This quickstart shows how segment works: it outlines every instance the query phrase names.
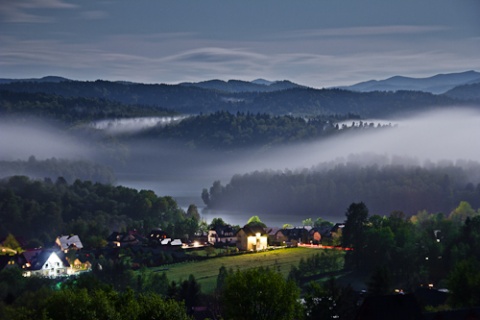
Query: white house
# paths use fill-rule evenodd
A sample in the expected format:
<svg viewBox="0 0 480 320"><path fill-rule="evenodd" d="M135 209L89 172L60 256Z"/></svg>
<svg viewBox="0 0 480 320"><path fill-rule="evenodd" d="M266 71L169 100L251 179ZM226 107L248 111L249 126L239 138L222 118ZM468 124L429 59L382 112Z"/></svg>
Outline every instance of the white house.
<svg viewBox="0 0 480 320"><path fill-rule="evenodd" d="M61 259L55 252L51 251L37 251L36 254L28 255L24 255L25 259L25 262L22 267L24 271L23 275L27 277L37 275L35 276L53 277L64 276L70 274L71 270L68 263L65 259Z"/></svg>
<svg viewBox="0 0 480 320"><path fill-rule="evenodd" d="M266 249L268 246L268 235L262 227L258 226L250 226L246 225L246 226L238 231L236 235L237 239L237 249L245 251L257 251Z"/></svg>

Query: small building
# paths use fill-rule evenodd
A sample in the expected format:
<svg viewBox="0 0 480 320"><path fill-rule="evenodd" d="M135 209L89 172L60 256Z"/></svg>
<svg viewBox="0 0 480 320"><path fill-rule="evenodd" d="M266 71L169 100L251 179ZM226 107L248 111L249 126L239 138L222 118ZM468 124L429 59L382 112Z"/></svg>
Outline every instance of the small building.
<svg viewBox="0 0 480 320"><path fill-rule="evenodd" d="M313 244L320 244L320 243L322 239L321 233L319 228L311 228L313 229L309 230L309 237Z"/></svg>
<svg viewBox="0 0 480 320"><path fill-rule="evenodd" d="M282 229L278 227L276 227L266 228L266 232L268 236L268 243L271 245L282 245L281 243L277 243L276 240L275 236L278 231Z"/></svg>
<svg viewBox="0 0 480 320"><path fill-rule="evenodd" d="M16 255L0 255L0 271L5 269L12 268L20 268L20 266L18 262L18 259Z"/></svg>
<svg viewBox="0 0 480 320"><path fill-rule="evenodd" d="M55 243L60 249L61 250L65 252L69 250L69 249L78 250L83 248L83 245L78 235L70 235L68 236L61 236L57 237Z"/></svg>
<svg viewBox="0 0 480 320"><path fill-rule="evenodd" d="M70 274L69 265L65 258L60 254L62 253L57 254L56 252L49 250L35 250L34 252L30 252L26 254L23 254L24 259L22 267L24 276L28 277L33 276L54 277L65 276Z"/></svg>
<svg viewBox="0 0 480 320"><path fill-rule="evenodd" d="M236 237L237 230L233 227L231 225L227 225L225 226L219 226L214 229L209 230L207 240L210 244L217 245L215 244L235 245L237 241L237 235Z"/></svg>
<svg viewBox="0 0 480 320"><path fill-rule="evenodd" d="M80 258L76 258L70 266L73 271L73 272L90 271L92 267L91 263L87 260L84 260Z"/></svg>
<svg viewBox="0 0 480 320"><path fill-rule="evenodd" d="M285 229L282 229L278 231L275 235L275 242L278 243L284 243L288 244L295 245L299 243L310 243L310 235L309 231L305 228L289 228Z"/></svg>
<svg viewBox="0 0 480 320"><path fill-rule="evenodd" d="M257 251L266 249L268 246L268 235L264 229L260 226L250 226L246 225L238 231L236 235L237 241L236 245L239 250L248 251Z"/></svg>
<svg viewBox="0 0 480 320"><path fill-rule="evenodd" d="M319 231L321 235L323 245L324 243L335 245L335 243L339 243L341 235L342 235L342 231L345 225L344 223L336 223L334 226L321 228Z"/></svg>
<svg viewBox="0 0 480 320"><path fill-rule="evenodd" d="M148 241L150 245L161 245L161 242L166 239L169 238L168 234L164 231L160 229L155 229L151 231L148 237Z"/></svg>
<svg viewBox="0 0 480 320"><path fill-rule="evenodd" d="M182 241L179 239L175 239L171 241L170 244L171 246L175 246L179 247L183 245Z"/></svg>
<svg viewBox="0 0 480 320"><path fill-rule="evenodd" d="M123 247L139 245L141 244L141 241L137 239L137 238L134 233L130 232L113 232L107 239L109 245L115 247Z"/></svg>

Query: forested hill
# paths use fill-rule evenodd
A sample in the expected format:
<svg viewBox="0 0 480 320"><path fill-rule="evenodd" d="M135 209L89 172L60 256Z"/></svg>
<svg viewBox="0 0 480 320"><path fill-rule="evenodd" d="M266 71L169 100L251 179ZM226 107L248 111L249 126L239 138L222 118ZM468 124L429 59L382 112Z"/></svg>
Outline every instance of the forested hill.
<svg viewBox="0 0 480 320"><path fill-rule="evenodd" d="M189 117L178 123L165 126L158 126L140 133L134 138L143 138L160 139L170 141L179 141L192 149L199 147L210 149L228 150L254 146L259 147L266 147L325 138L349 129L358 129L373 130L386 127L372 123L359 126L339 126L338 123L353 119L359 120L358 116L349 114L345 116L319 116L306 118L287 115L279 116L274 116L267 114L238 113L234 114L226 111L219 111L214 113Z"/></svg>
<svg viewBox="0 0 480 320"><path fill-rule="evenodd" d="M445 93L445 95L446 95L453 98L459 99L479 101L480 99L480 83L476 83L472 84L468 84L456 87L452 89Z"/></svg>
<svg viewBox="0 0 480 320"><path fill-rule="evenodd" d="M171 115L175 112L164 109L138 105L128 105L113 101L100 98L78 97L65 97L49 93L35 93L4 91L0 91L0 115L4 116L13 115L33 116L58 120L68 124L110 118L119 118L138 117Z"/></svg>
<svg viewBox="0 0 480 320"><path fill-rule="evenodd" d="M457 105L473 105L472 101L466 101L443 95L438 95L422 92L409 91L360 93L337 89L294 88L270 92L229 92L182 85L148 84L126 83L103 81L98 80L93 82L77 81L49 82L15 82L0 84L0 90L8 91L53 94L67 98L77 98L104 99L130 105L143 105L169 109L182 113L198 114L203 113L209 113L221 110L259 113L308 115L317 114L357 114L363 117L384 117L396 114L403 114L411 112L417 112L434 107Z"/></svg>
<svg viewBox="0 0 480 320"><path fill-rule="evenodd" d="M179 85L186 86L192 86L207 89L217 90L221 91L234 93L235 92L271 92L295 88L304 87L286 80L282 81L276 81L271 83L265 84L236 80L223 81L219 80L211 80L195 83L182 83Z"/></svg>
<svg viewBox="0 0 480 320"><path fill-rule="evenodd" d="M474 207L480 207L480 164L469 163L467 170L459 166L432 166L426 169L415 165L410 167L394 165L379 166L375 165L361 167L357 165L340 164L332 168L319 170L313 169L296 172L290 171L257 171L247 174L233 176L226 186L217 181L208 189L204 189L202 197L209 208L233 210L309 216L313 215L340 216L350 202L361 201L367 202L372 213L381 214L399 210L411 215L424 209L430 212L441 212L448 213L456 207L460 201L468 201Z"/></svg>
<svg viewBox="0 0 480 320"><path fill-rule="evenodd" d="M146 234L153 229L160 227L173 237L182 237L194 234L198 227L198 214L186 213L180 209L174 199L168 196L162 197L158 196L152 191L143 190L139 191L131 188L103 184L77 180L70 184L61 177L55 180L33 180L23 176L15 176L0 180L0 239L11 233L28 241L31 247L43 246L62 234L78 234L86 247L93 248L103 246L106 239L111 232L124 229L129 230L137 229L140 234Z"/></svg>
<svg viewBox="0 0 480 320"><path fill-rule="evenodd" d="M116 179L112 169L100 164L82 160L72 160L51 158L43 160L37 160L33 155L26 161L19 160L13 161L0 160L0 178L18 175L28 176L32 178L47 178L55 181L58 177L62 177L67 181L73 182L78 179L102 183L110 184L114 183Z"/></svg>

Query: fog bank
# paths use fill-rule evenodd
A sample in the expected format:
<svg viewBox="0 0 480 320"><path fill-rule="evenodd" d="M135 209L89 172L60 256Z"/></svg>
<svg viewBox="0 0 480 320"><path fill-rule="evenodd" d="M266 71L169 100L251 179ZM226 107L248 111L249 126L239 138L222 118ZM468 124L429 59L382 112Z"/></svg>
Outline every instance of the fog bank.
<svg viewBox="0 0 480 320"><path fill-rule="evenodd" d="M0 160L6 160L10 161L17 160L24 160L33 155L39 160L42 160L54 157L66 159L91 159L94 153L87 141L68 132L63 128L52 123L38 120L22 120L14 119L6 120L4 119L0 121Z"/></svg>
<svg viewBox="0 0 480 320"><path fill-rule="evenodd" d="M251 153L247 162L245 158L231 163L225 163L220 171L237 171L237 173L245 173L250 171L268 169L278 170L289 169L310 168L324 162L338 161L336 162L359 161L366 165L388 158L393 163L401 159L409 159L410 164L422 165L429 162L446 161L454 162L460 159L480 161L480 112L472 109L451 108L447 110L443 109L420 114L414 117L390 120L398 126L371 130L367 129L352 130L325 140L282 148L277 148L264 152ZM358 154L367 155L364 157L351 157ZM373 155L382 155L378 157Z"/></svg>
<svg viewBox="0 0 480 320"><path fill-rule="evenodd" d="M176 198L180 205L184 206L193 203L200 207L204 206L200 196L202 188L210 188L214 180L220 180L224 185L228 183L233 175L246 173L258 170L300 170L304 168L323 167L340 163L355 163L359 165L369 165L373 164L434 165L445 162L453 164L468 165L468 160L480 162L480 143L477 139L480 133L480 113L474 110L453 108L448 110L433 111L408 118L385 120L399 126L370 130L347 130L329 139L283 147L256 148L228 153L198 150L186 151L182 148L157 142L134 143L131 147L131 164L126 171L119 173L119 182L138 188L146 188L154 190L159 194L169 194ZM262 215L258 212L205 212L205 218L210 219L216 216L225 216L227 222L242 224L253 214ZM277 226L285 223L300 224L299 217L270 217L263 217L267 221L278 221Z"/></svg>
<svg viewBox="0 0 480 320"><path fill-rule="evenodd" d="M125 134L132 134L158 126L164 126L169 124L176 123L186 118L188 116L173 116L169 117L143 117L123 119L110 119L97 121L90 124L95 129L104 131L108 134L112 135Z"/></svg>
<svg viewBox="0 0 480 320"><path fill-rule="evenodd" d="M174 197L183 208L192 203L202 208L203 203L200 197L203 188L210 188L214 180L220 180L224 185L229 182L232 176L259 170L296 170L326 166L338 163L356 163L360 165L385 164L435 165L443 160L458 165L468 165L468 161L480 161L480 112L473 109L452 108L431 111L407 118L384 119L397 127L374 129L352 129L344 130L330 138L312 142L280 147L266 147L235 151L228 153L198 149L190 150L179 144L166 143L156 140L122 141L120 136L113 146L100 148L89 136L79 136L52 124L35 121L0 121L0 160L27 160L32 155L39 159L56 158L90 160L114 167L118 183L139 189L151 189L160 196L169 195ZM120 133L147 127L157 120L153 118L136 118L129 121L98 122L98 129ZM229 223L244 224L252 214L263 216L258 212L216 212L204 214L208 220L216 216L225 216ZM278 221L277 226L286 223L299 224L298 217L269 217L262 217L265 221ZM116 164L106 153L109 147L125 150L125 159L119 159Z"/></svg>

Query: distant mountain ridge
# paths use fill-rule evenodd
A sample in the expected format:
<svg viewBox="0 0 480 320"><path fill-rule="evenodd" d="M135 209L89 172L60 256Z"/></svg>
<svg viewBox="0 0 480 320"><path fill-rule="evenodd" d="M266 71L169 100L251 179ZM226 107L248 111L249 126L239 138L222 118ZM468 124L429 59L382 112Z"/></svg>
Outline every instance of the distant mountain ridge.
<svg viewBox="0 0 480 320"><path fill-rule="evenodd" d="M466 100L480 100L480 82L476 82L478 83L472 83L459 86L455 87L452 89L446 92L445 95L452 98Z"/></svg>
<svg viewBox="0 0 480 320"><path fill-rule="evenodd" d="M476 83L480 83L480 73L472 70L466 72L443 74L438 74L434 76L423 78L416 78L400 76L396 76L383 80L373 80L362 82L349 86L340 87L343 89L361 92L384 91L394 91L405 90L429 92L435 94L442 94L458 86Z"/></svg>
<svg viewBox="0 0 480 320"><path fill-rule="evenodd" d="M360 92L343 89L321 89L309 88L286 81L269 82L260 78L251 82L236 80L225 81L213 80L196 83L170 84L153 84L131 83L127 81L79 81L56 77L47 77L37 81L17 80L6 83L0 83L0 92L33 93L41 93L66 98L78 98L93 99L99 103L98 99L122 104L126 106L143 106L159 110L170 110L177 113L188 114L199 114L220 111L255 113L267 113L273 115L343 115L350 114L362 117L387 117L405 115L440 107L463 106L480 108L480 99L478 95L477 84L471 84L459 91L450 91L446 94L438 94L417 90L407 90ZM474 81L478 72L470 71L463 73L428 77L430 85L435 82L446 84L446 79L452 83L463 81ZM405 77L393 77L391 81L398 83L406 82L410 84L410 79Z"/></svg>
<svg viewBox="0 0 480 320"><path fill-rule="evenodd" d="M273 81L273 82L262 79L257 79L251 82L239 80L230 80L226 81L220 80L212 80L193 83L189 82L180 83L179 85L184 86L192 86L212 90L216 90L233 93L248 92L270 92L289 89L296 88L304 88L304 86L296 84L292 82L287 80L279 81Z"/></svg>
<svg viewBox="0 0 480 320"><path fill-rule="evenodd" d="M57 76L44 76L46 77L38 78L17 79L14 79L0 78L0 84L5 84L15 82L35 82L42 83L49 82L56 83L66 81L72 81L72 80L65 78Z"/></svg>

